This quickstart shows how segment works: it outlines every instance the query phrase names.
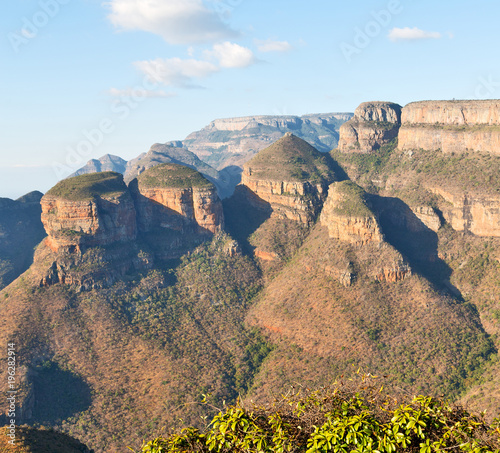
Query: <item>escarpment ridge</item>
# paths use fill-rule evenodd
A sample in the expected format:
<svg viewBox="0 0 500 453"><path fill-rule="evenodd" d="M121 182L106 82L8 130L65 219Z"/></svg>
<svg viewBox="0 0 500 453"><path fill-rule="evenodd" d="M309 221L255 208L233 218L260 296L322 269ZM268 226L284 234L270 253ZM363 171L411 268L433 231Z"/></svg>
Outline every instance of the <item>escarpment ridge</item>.
<svg viewBox="0 0 500 453"><path fill-rule="evenodd" d="M402 124L399 135L399 148L403 150L422 149L440 151L447 153L468 151L475 152L487 152L493 154L500 154L500 100L481 100L479 101L427 101L411 103L405 106L402 113Z"/></svg>

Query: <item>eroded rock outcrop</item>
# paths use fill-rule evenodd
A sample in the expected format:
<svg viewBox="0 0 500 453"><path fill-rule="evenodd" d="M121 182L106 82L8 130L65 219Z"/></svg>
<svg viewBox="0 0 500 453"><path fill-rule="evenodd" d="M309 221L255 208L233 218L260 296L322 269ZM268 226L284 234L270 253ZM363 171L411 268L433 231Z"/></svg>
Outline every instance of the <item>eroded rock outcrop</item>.
<svg viewBox="0 0 500 453"><path fill-rule="evenodd" d="M378 216L372 209L363 189L351 181L334 182L329 188L328 196L320 216L320 224L327 228L329 237L340 242L354 246L353 252L366 273L375 280L385 282L396 282L411 276L412 272L410 267L401 254L385 241L379 222ZM331 256L328 264L324 266L324 271L345 286L350 286L357 277L352 263L345 264L336 262L337 258Z"/></svg>
<svg viewBox="0 0 500 453"><path fill-rule="evenodd" d="M175 230L182 232L194 230L197 234L213 234L223 230L224 220L221 201L218 196L215 186L196 171L184 166L173 164L162 164L151 168L140 175L130 185L136 205L138 214L138 224L141 232L148 232L160 228Z"/></svg>
<svg viewBox="0 0 500 453"><path fill-rule="evenodd" d="M328 192L328 196L320 216L320 223L328 228L330 237L345 242L360 246L370 243L382 243L384 238L379 226L377 218L373 211L368 207L363 189L351 181L344 181L331 184Z"/></svg>
<svg viewBox="0 0 500 453"><path fill-rule="evenodd" d="M405 106L402 112L402 124L398 139L398 145L401 150L423 149L428 150L440 150L447 153L468 151L487 152L494 154L500 154L500 100L481 100L479 101L427 101L411 103Z"/></svg>
<svg viewBox="0 0 500 453"><path fill-rule="evenodd" d="M262 151L244 166L241 183L257 196L249 200L259 207L268 206L274 217L290 219L305 224L310 224L317 216L326 197L328 185L336 179L329 156L321 153L306 142L288 132L284 137Z"/></svg>
<svg viewBox="0 0 500 453"><path fill-rule="evenodd" d="M339 142L338 149L343 152L361 152L366 153L375 151L397 137L401 121L401 106L397 104L388 102L367 102L361 104L356 110L353 118L341 126L339 132Z"/></svg>
<svg viewBox="0 0 500 453"><path fill-rule="evenodd" d="M135 209L133 201L121 174L110 172L87 174L61 181L44 196L41 201L42 210L41 219L48 236L45 243L55 252L82 252L85 248L135 240L137 234Z"/></svg>
<svg viewBox="0 0 500 453"><path fill-rule="evenodd" d="M177 258L222 229L224 224L222 205L214 185L195 170L177 164L165 164L156 166L144 172L127 187L121 174L111 172L84 174L60 182L42 198L42 222L48 235L44 246L38 250L35 259L45 269L40 279L40 286L49 286L57 283L68 284L84 290L108 287L128 272L150 269L156 258Z"/></svg>

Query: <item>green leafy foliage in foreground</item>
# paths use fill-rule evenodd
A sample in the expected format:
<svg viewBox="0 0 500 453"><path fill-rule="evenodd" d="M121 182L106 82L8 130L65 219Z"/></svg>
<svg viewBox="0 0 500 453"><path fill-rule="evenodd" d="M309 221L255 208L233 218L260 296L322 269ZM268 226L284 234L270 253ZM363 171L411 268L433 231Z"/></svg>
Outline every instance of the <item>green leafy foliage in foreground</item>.
<svg viewBox="0 0 500 453"><path fill-rule="evenodd" d="M363 376L361 382L336 383L330 388L317 391L294 391L282 396L273 404L266 407L247 408L239 402L216 415L205 431L186 427L181 433L155 439L143 445L141 453L214 452L304 452L308 453L323 452L411 452L426 453L451 451L477 453L500 452L500 418L488 425L482 416L473 415L462 408L432 397L418 396L408 399L400 399L386 395L372 376Z"/></svg>

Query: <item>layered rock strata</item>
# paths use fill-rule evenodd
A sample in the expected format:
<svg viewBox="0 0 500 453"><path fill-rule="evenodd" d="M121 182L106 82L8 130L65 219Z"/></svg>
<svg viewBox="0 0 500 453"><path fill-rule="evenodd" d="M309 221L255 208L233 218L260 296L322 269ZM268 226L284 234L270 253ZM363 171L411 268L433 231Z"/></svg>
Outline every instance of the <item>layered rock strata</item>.
<svg viewBox="0 0 500 453"><path fill-rule="evenodd" d="M329 188L328 196L320 216L320 223L328 228L330 238L338 239L338 240L359 246L365 245L371 243L381 243L385 240L379 226L377 217L369 208L364 198L364 190L351 181L343 181L332 184Z"/></svg>
<svg viewBox="0 0 500 453"><path fill-rule="evenodd" d="M187 167L174 164L163 164L145 171L127 187L121 174L110 172L85 174L61 181L41 199L43 225L48 235L45 241L46 247L37 251L36 260L46 266L46 270L40 281L41 287L58 283L69 284L83 290L108 286L131 270L137 271L151 268L155 258L177 258L212 235L222 230L224 225L222 206L215 187L199 173ZM136 239L146 240L148 252L141 249ZM114 244L126 244L126 246L113 247Z"/></svg>
<svg viewBox="0 0 500 453"><path fill-rule="evenodd" d="M186 167L174 164L162 164L147 170L131 183L131 189L134 195L138 214L139 231L146 232L161 228L183 231L190 228L194 228L195 232L201 234L214 234L222 230L224 226L224 219L221 201L218 197L216 187L197 172Z"/></svg>
<svg viewBox="0 0 500 453"><path fill-rule="evenodd" d="M109 172L104 173L86 174L62 181L49 191L41 200L42 213L41 219L48 236L45 243L55 252L80 252L87 247L103 246L118 242L123 242L135 240L137 234L135 209L133 201L121 174Z"/></svg>
<svg viewBox="0 0 500 453"><path fill-rule="evenodd" d="M391 246L385 242L377 215L371 208L363 189L350 181L334 182L329 188L328 196L320 216L320 224L328 229L328 234L330 238L353 246L359 263L364 263L365 271L372 278L378 281L391 283L403 280L412 275L411 267L407 264L401 254ZM356 277L351 263L346 267L331 264L324 266L325 272L336 279L345 286L350 286Z"/></svg>
<svg viewBox="0 0 500 453"><path fill-rule="evenodd" d="M272 217L285 218L308 225L316 218L326 197L328 184L336 179L327 155L321 153L304 141L288 132L285 136L261 152L244 166L242 177L242 185L246 186L257 197L250 197L249 201L259 208L267 207L272 211Z"/></svg>
<svg viewBox="0 0 500 453"><path fill-rule="evenodd" d="M411 103L405 106L402 113L402 124L398 139L398 145L401 150L412 150L416 149L439 150L446 153L470 151L479 152L488 152L494 154L500 154L500 100L482 100L480 101L428 101Z"/></svg>
<svg viewBox="0 0 500 453"><path fill-rule="evenodd" d="M388 102L367 102L361 104L356 110L353 118L342 125L339 131L339 140L338 149L343 152L358 152L367 153L375 151L397 137L401 121L401 106L397 104Z"/></svg>
<svg viewBox="0 0 500 453"><path fill-rule="evenodd" d="M252 178L251 168L245 168L242 177L242 184L253 192L262 200L269 204L271 208L273 217L286 218L305 224L311 223L319 211L319 207L321 203L326 197L326 191L324 186L320 184L314 185L308 182L294 182L262 180ZM261 207L263 203L257 202L254 207Z"/></svg>
<svg viewBox="0 0 500 453"><path fill-rule="evenodd" d="M490 196L482 196L470 194L458 193L454 193L440 187L429 187L429 190L438 195L445 201L439 205L443 216L447 223L449 223L454 230L472 234L484 237L500 237L500 197Z"/></svg>

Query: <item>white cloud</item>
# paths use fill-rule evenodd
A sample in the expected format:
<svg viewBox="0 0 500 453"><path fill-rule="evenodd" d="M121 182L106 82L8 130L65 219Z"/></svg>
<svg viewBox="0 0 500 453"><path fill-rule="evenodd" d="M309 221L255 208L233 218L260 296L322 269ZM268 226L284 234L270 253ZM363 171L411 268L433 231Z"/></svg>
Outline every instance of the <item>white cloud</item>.
<svg viewBox="0 0 500 453"><path fill-rule="evenodd" d="M111 11L108 17L115 26L124 30L142 30L160 35L170 44L191 44L215 41L226 38L234 37L238 34L227 26L214 11L206 8L201 0L111 0L106 3Z"/></svg>
<svg viewBox="0 0 500 453"><path fill-rule="evenodd" d="M137 87L133 88L120 89L112 88L107 92L113 97L118 97L157 98L164 98L175 97L177 94L170 92L166 92L163 90L151 91L146 89L142 87Z"/></svg>
<svg viewBox="0 0 500 453"><path fill-rule="evenodd" d="M264 52L284 52L289 51L293 48L291 44L286 41L275 41L270 39L266 40L261 40L255 39L255 43L257 46L259 51Z"/></svg>
<svg viewBox="0 0 500 453"><path fill-rule="evenodd" d="M154 82L170 86L177 86L185 88L194 88L199 87L193 81L193 79L204 78L214 73L219 71L219 68L211 62L193 59L182 60L178 58L163 59L159 58L155 60L139 61L134 63L135 67L145 74Z"/></svg>
<svg viewBox="0 0 500 453"><path fill-rule="evenodd" d="M412 28L408 27L402 28L398 28L396 27L391 30L388 36L391 41L415 40L430 39L437 39L441 38L441 34L438 32L431 32L422 30L416 27Z"/></svg>
<svg viewBox="0 0 500 453"><path fill-rule="evenodd" d="M241 68L249 66L255 62L255 58L253 52L247 48L231 42L225 42L223 43L214 45L213 50L204 52L204 55L208 58L215 58L223 68Z"/></svg>

